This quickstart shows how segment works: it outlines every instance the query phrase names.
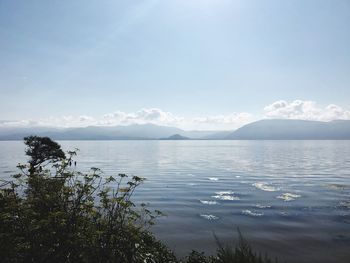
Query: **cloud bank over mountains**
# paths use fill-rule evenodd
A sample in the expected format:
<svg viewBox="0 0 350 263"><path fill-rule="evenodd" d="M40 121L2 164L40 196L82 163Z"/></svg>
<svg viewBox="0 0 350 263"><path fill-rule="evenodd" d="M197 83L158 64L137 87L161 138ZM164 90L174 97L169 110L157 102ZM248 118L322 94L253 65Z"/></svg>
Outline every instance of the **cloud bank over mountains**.
<svg viewBox="0 0 350 263"><path fill-rule="evenodd" d="M269 105L264 108L265 117L270 118L293 119L303 120L326 121L330 121L339 119L348 120L350 119L350 110L345 110L339 106L334 104L330 104L324 108L320 107L313 101L308 101L296 100L289 103L283 100L279 100Z"/></svg>
<svg viewBox="0 0 350 263"><path fill-rule="evenodd" d="M128 112L118 111L106 114L100 117L95 117L83 115L79 116L72 116L52 117L44 119L36 120L4 121L0 121L0 127L18 127L39 126L60 127L64 128L73 127L100 126L114 126L119 125L142 124L150 123L158 125L177 127L187 130L228 130L235 129L255 120L252 114L246 113L234 113L226 115L221 115L191 118L179 116L170 113L157 108L152 108L148 109L144 109L134 112Z"/></svg>
<svg viewBox="0 0 350 263"><path fill-rule="evenodd" d="M102 126L110 126L151 123L153 124L177 127L187 130L232 130L254 121L261 119L292 119L305 120L330 121L339 119L350 120L350 112L337 105L331 104L325 107L319 107L315 101L309 101L297 100L290 102L279 100L265 107L262 114L256 115L247 112L235 113L224 115L189 117L178 116L170 112L167 112L157 108L142 109L135 112L128 112L118 111L97 117L83 115L77 116L72 116L52 117L36 120L21 120L17 121L7 120L0 120L0 127L30 127L34 126L55 127L60 127L64 128L71 127Z"/></svg>

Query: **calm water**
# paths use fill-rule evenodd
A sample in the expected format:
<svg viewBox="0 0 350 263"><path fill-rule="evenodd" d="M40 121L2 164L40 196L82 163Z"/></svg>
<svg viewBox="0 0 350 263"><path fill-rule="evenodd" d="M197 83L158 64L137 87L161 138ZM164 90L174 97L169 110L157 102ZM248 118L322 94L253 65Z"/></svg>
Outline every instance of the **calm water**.
<svg viewBox="0 0 350 263"><path fill-rule="evenodd" d="M86 171L92 166L101 168L107 176L111 174L124 173L146 177L147 181L138 190L134 200L150 203L151 207L165 212L167 216L159 220L153 231L181 256L193 249L201 250L211 253L215 250L214 232L222 241L233 242L237 235L235 228L239 226L244 235L258 250L265 251L289 262L329 262L349 262L350 254L350 141L65 141L60 143L65 150L79 148L78 169ZM16 171L15 166L20 161L26 161L22 142L0 142L0 176L5 178Z"/></svg>

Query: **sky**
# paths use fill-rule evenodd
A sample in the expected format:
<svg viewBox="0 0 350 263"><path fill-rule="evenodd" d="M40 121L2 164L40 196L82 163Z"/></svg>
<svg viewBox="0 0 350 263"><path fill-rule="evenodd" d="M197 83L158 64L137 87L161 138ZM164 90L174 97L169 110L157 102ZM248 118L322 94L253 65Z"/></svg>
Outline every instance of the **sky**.
<svg viewBox="0 0 350 263"><path fill-rule="evenodd" d="M265 118L286 118L328 121L336 119L350 119L350 0L292 0L288 1L272 0L132 0L31 0L0 0L0 126L25 125L59 126L66 127L96 125L113 125L137 123L151 123L174 126L186 129L235 129L249 122Z"/></svg>

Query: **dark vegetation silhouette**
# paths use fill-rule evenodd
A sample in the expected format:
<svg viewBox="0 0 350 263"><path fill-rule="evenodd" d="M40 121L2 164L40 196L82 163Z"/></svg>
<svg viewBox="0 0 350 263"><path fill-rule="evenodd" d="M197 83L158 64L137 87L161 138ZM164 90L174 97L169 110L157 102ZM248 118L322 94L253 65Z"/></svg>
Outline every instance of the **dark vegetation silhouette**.
<svg viewBox="0 0 350 263"><path fill-rule="evenodd" d="M29 136L25 138L24 142L27 147L26 153L30 158L27 164L19 164L20 173L14 175L14 180L8 184L2 184L0 191L0 254L1 262L83 262L152 263L177 262L200 263L271 263L270 259L256 255L239 232L239 243L235 246L222 246L217 238L218 248L217 254L213 256L206 256L202 253L194 251L187 257L180 260L175 257L174 253L155 237L149 230L154 223L156 218L163 215L160 211L150 211L145 204L136 206L131 199L136 188L143 182L144 178L122 174L115 176L105 177L98 168L91 168L90 173L83 173L70 169L77 151L69 151L66 155L62 150L59 144L46 137Z"/></svg>

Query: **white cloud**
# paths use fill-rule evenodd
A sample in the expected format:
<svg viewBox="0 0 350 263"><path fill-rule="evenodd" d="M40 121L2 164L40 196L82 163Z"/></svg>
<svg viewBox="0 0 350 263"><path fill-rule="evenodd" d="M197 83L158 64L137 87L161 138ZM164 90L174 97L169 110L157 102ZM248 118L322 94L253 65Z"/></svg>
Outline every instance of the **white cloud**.
<svg viewBox="0 0 350 263"><path fill-rule="evenodd" d="M175 115L169 112L162 111L161 109L155 108L148 109L142 109L136 112L127 113L119 111L112 113L107 114L103 116L103 119L98 123L101 125L117 125L122 124L124 125L138 123L138 124L151 123L161 125L175 126L180 128L187 129L196 129L200 130L207 129L211 129L215 130L222 129L234 129L252 121L252 115L247 113L235 113L227 115L209 116L203 117L187 118L180 116Z"/></svg>
<svg viewBox="0 0 350 263"><path fill-rule="evenodd" d="M127 113L121 111L117 111L113 113L105 114L99 124L111 125L124 124L132 124L136 123L141 124L145 123L164 124L172 124L181 122L183 119L182 117L178 117L169 112L165 112L160 109L156 108L152 108L148 109L142 109L136 112Z"/></svg>
<svg viewBox="0 0 350 263"><path fill-rule="evenodd" d="M88 115L72 116L52 117L36 120L4 121L0 121L0 127L30 127L34 126L57 127L75 127L98 126L109 126L151 123L161 125L177 127L187 130L234 130L248 123L261 119L256 116L249 113L234 113L222 115L191 117L185 117L176 115L170 112L167 112L157 108L147 108L132 112L116 111L112 113L108 113L100 117L86 116ZM331 104L322 108L312 101L307 101L297 100L290 102L280 100L269 105L264 108L264 118L302 119L307 120L329 121L337 119L350 119L350 111L345 110L337 105Z"/></svg>
<svg viewBox="0 0 350 263"><path fill-rule="evenodd" d="M312 101L294 100L296 101L288 102L281 100L273 103L269 105L264 108L265 116L268 118L296 119L308 120L325 121L330 121L340 119L350 119L350 111L344 109L337 105L331 104L325 107L318 106L316 102Z"/></svg>
<svg viewBox="0 0 350 263"><path fill-rule="evenodd" d="M188 130L188 129L205 130L218 130L227 129L225 130L235 129L253 120L253 115L246 113L234 113L226 115L210 116L190 118L175 115L157 108L150 108L148 109L144 109L134 112L128 112L118 111L106 114L100 117L95 117L83 115L79 116L67 116L46 118L35 121L30 120L18 121L0 121L0 127L22 127L37 126L60 127L82 127L94 125L95 126L110 126L119 125L140 124L151 123L159 125L173 126Z"/></svg>
<svg viewBox="0 0 350 263"><path fill-rule="evenodd" d="M0 120L0 127L23 127L38 126L40 125L38 121L30 120Z"/></svg>
<svg viewBox="0 0 350 263"><path fill-rule="evenodd" d="M248 113L231 113L233 114L203 117L193 118L192 120L193 124L202 125L208 126L208 128L211 126L219 125L224 128L234 129L244 125L254 120L254 116Z"/></svg>

